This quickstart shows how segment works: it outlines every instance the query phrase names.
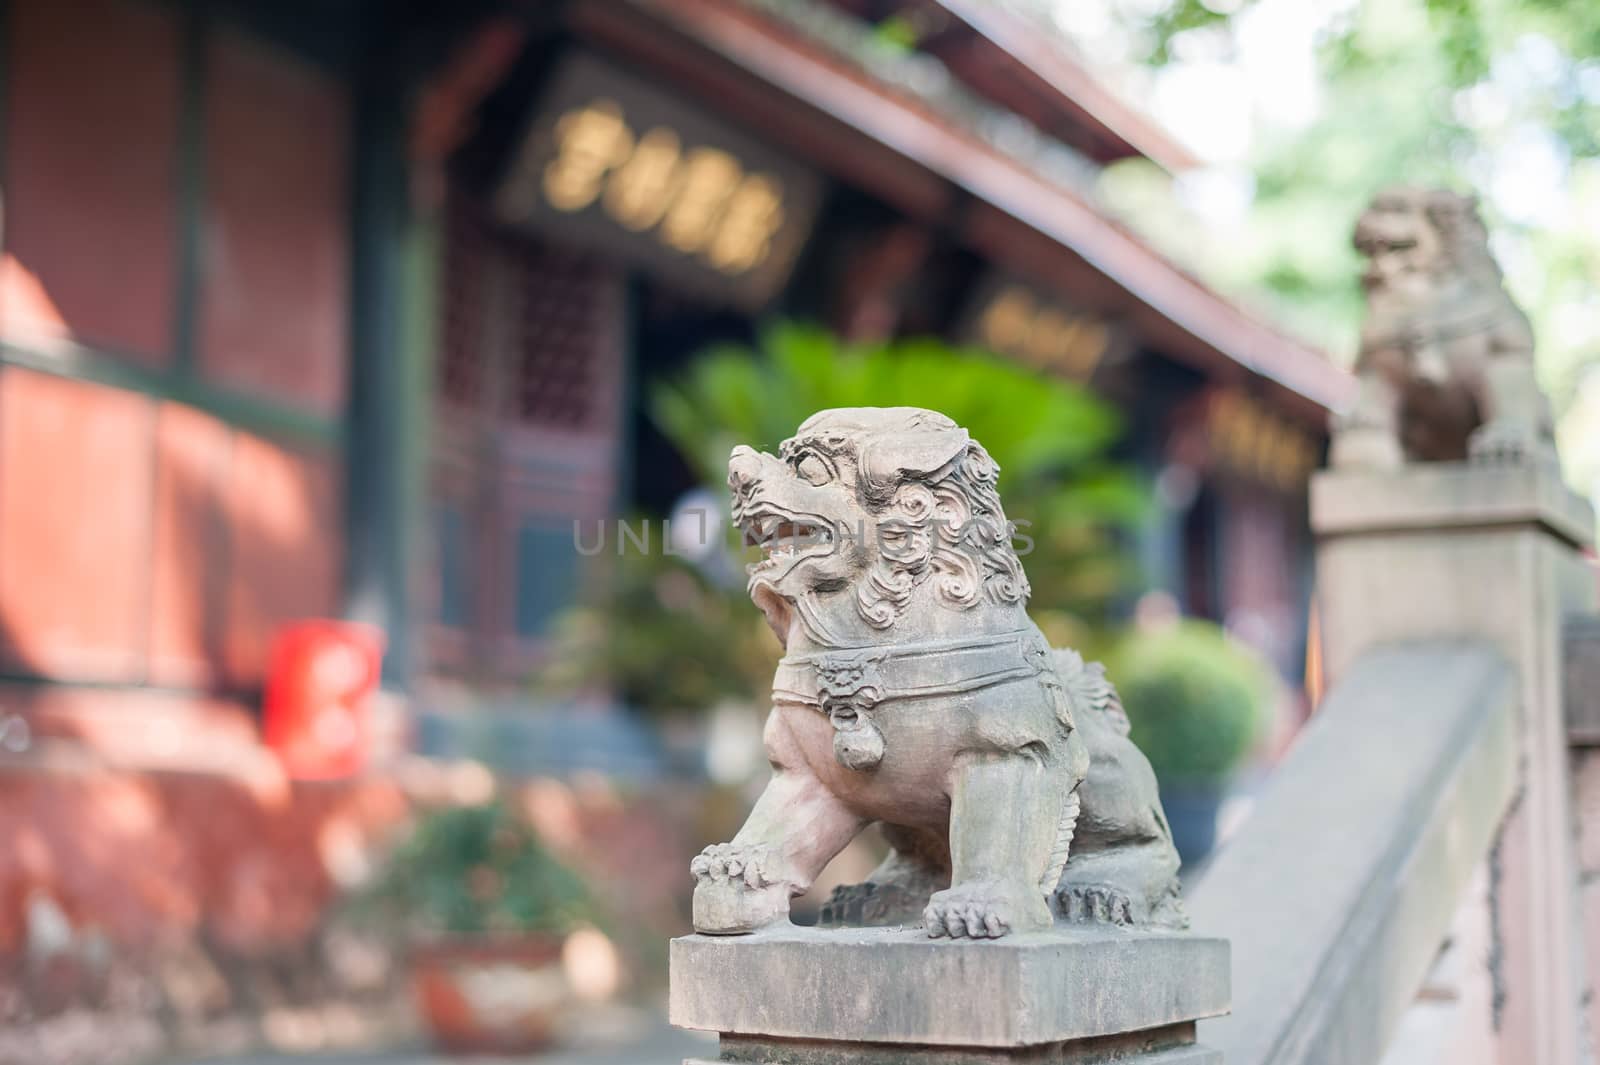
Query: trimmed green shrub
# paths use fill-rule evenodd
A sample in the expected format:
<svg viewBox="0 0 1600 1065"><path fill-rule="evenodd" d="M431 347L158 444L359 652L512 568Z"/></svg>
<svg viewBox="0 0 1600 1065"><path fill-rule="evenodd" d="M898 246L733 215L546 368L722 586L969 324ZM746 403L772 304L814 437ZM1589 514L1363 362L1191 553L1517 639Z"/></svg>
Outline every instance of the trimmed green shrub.
<svg viewBox="0 0 1600 1065"><path fill-rule="evenodd" d="M1155 632L1135 632L1123 640L1111 658L1109 674L1120 694L1132 724L1132 738L1148 757L1164 783L1194 786L1222 783L1235 771L1256 742L1267 719L1275 684L1269 665L1210 622L1187 620Z"/></svg>

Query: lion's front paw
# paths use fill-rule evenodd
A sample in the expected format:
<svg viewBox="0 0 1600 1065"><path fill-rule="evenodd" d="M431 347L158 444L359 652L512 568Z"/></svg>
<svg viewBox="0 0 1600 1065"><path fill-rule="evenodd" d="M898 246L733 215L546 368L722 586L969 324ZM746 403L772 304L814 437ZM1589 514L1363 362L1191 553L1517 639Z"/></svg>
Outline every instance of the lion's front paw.
<svg viewBox="0 0 1600 1065"><path fill-rule="evenodd" d="M1330 426L1334 433L1368 431L1384 431L1393 432L1393 416L1383 409L1358 403L1345 410L1333 413L1330 418Z"/></svg>
<svg viewBox="0 0 1600 1065"><path fill-rule="evenodd" d="M1396 469L1404 464L1404 454L1392 424L1383 424L1361 413L1354 413L1335 423L1329 450L1328 466L1334 469L1383 471Z"/></svg>
<svg viewBox="0 0 1600 1065"><path fill-rule="evenodd" d="M1063 917L1070 922L1095 922L1129 926L1141 919L1140 909L1127 893L1111 886L1099 884L1065 886L1058 897Z"/></svg>
<svg viewBox="0 0 1600 1065"><path fill-rule="evenodd" d="M697 880L693 898L693 925L698 932L717 934L735 934L749 932L787 918L791 893L782 858L773 847L727 843L709 846L691 862L690 870Z"/></svg>
<svg viewBox="0 0 1600 1065"><path fill-rule="evenodd" d="M1051 922L1048 909L1040 893L1027 885L988 881L957 885L933 895L923 914L924 927L930 937L998 938L1014 931L1030 931L1048 927Z"/></svg>
<svg viewBox="0 0 1600 1065"><path fill-rule="evenodd" d="M1531 425L1523 422L1506 419L1491 421L1479 427L1469 438L1468 447L1469 460L1481 464L1518 464L1545 460L1554 461L1554 449Z"/></svg>
<svg viewBox="0 0 1600 1065"><path fill-rule="evenodd" d="M778 857L772 848L764 844L747 845L725 843L707 846L691 863L690 870L699 882L738 880L751 890L765 887L780 881Z"/></svg>

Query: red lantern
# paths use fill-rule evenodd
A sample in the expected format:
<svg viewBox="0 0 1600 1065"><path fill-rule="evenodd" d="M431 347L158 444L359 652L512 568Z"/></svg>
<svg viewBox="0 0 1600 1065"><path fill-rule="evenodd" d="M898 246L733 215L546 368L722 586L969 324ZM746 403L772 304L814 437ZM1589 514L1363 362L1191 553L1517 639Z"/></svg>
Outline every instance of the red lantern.
<svg viewBox="0 0 1600 1065"><path fill-rule="evenodd" d="M331 620L308 620L288 624L278 631L271 653L265 693L263 732L266 745L277 754L289 778L301 780L325 780L352 776L362 770L367 756L369 703L378 685L384 641L381 631L371 626Z"/></svg>

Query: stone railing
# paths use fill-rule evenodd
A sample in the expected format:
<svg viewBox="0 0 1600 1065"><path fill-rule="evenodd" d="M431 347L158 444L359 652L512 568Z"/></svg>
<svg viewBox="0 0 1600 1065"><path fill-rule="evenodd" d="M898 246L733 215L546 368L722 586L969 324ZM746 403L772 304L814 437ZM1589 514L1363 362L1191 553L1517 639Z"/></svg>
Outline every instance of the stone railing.
<svg viewBox="0 0 1600 1065"><path fill-rule="evenodd" d="M1511 1065L1566 1065L1580 1061L1581 974L1562 677L1564 623L1593 613L1593 579L1581 551L1592 542L1591 515L1548 468L1453 465L1414 466L1380 474L1322 474L1313 487L1312 521L1318 536L1318 595L1331 691L1259 801L1257 811L1204 875L1190 901L1196 930L1233 941L1235 995L1233 1016L1202 1025L1202 1037L1232 1065L1378 1062L1452 926L1474 871L1487 865L1487 944L1463 962L1487 988L1473 1060Z"/></svg>
<svg viewBox="0 0 1600 1065"><path fill-rule="evenodd" d="M1244 835L1223 850L1191 896L1196 925L1232 941L1237 977L1233 1017L1215 1023L1206 1036L1230 1065L1321 1061L1376 1062L1450 927L1456 899L1489 849L1516 788L1515 675L1492 646L1444 643L1375 650L1355 664L1278 769Z"/></svg>

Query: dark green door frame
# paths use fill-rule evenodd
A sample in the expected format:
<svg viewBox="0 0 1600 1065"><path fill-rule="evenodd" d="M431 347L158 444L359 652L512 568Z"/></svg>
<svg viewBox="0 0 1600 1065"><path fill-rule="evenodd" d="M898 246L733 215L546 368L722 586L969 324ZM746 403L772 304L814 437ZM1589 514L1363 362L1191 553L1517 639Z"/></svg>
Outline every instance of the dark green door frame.
<svg viewBox="0 0 1600 1065"><path fill-rule="evenodd" d="M411 550L415 537L415 438L423 434L426 404L416 402L417 376L409 370L420 343L407 344L408 251L418 220L412 216L406 137L411 93L407 78L388 61L396 32L381 4L369 5L368 52L357 62L353 77L352 132L350 366L346 416L344 613L348 618L380 627L388 637L382 680L386 688L407 690L415 670L414 612L410 594Z"/></svg>

